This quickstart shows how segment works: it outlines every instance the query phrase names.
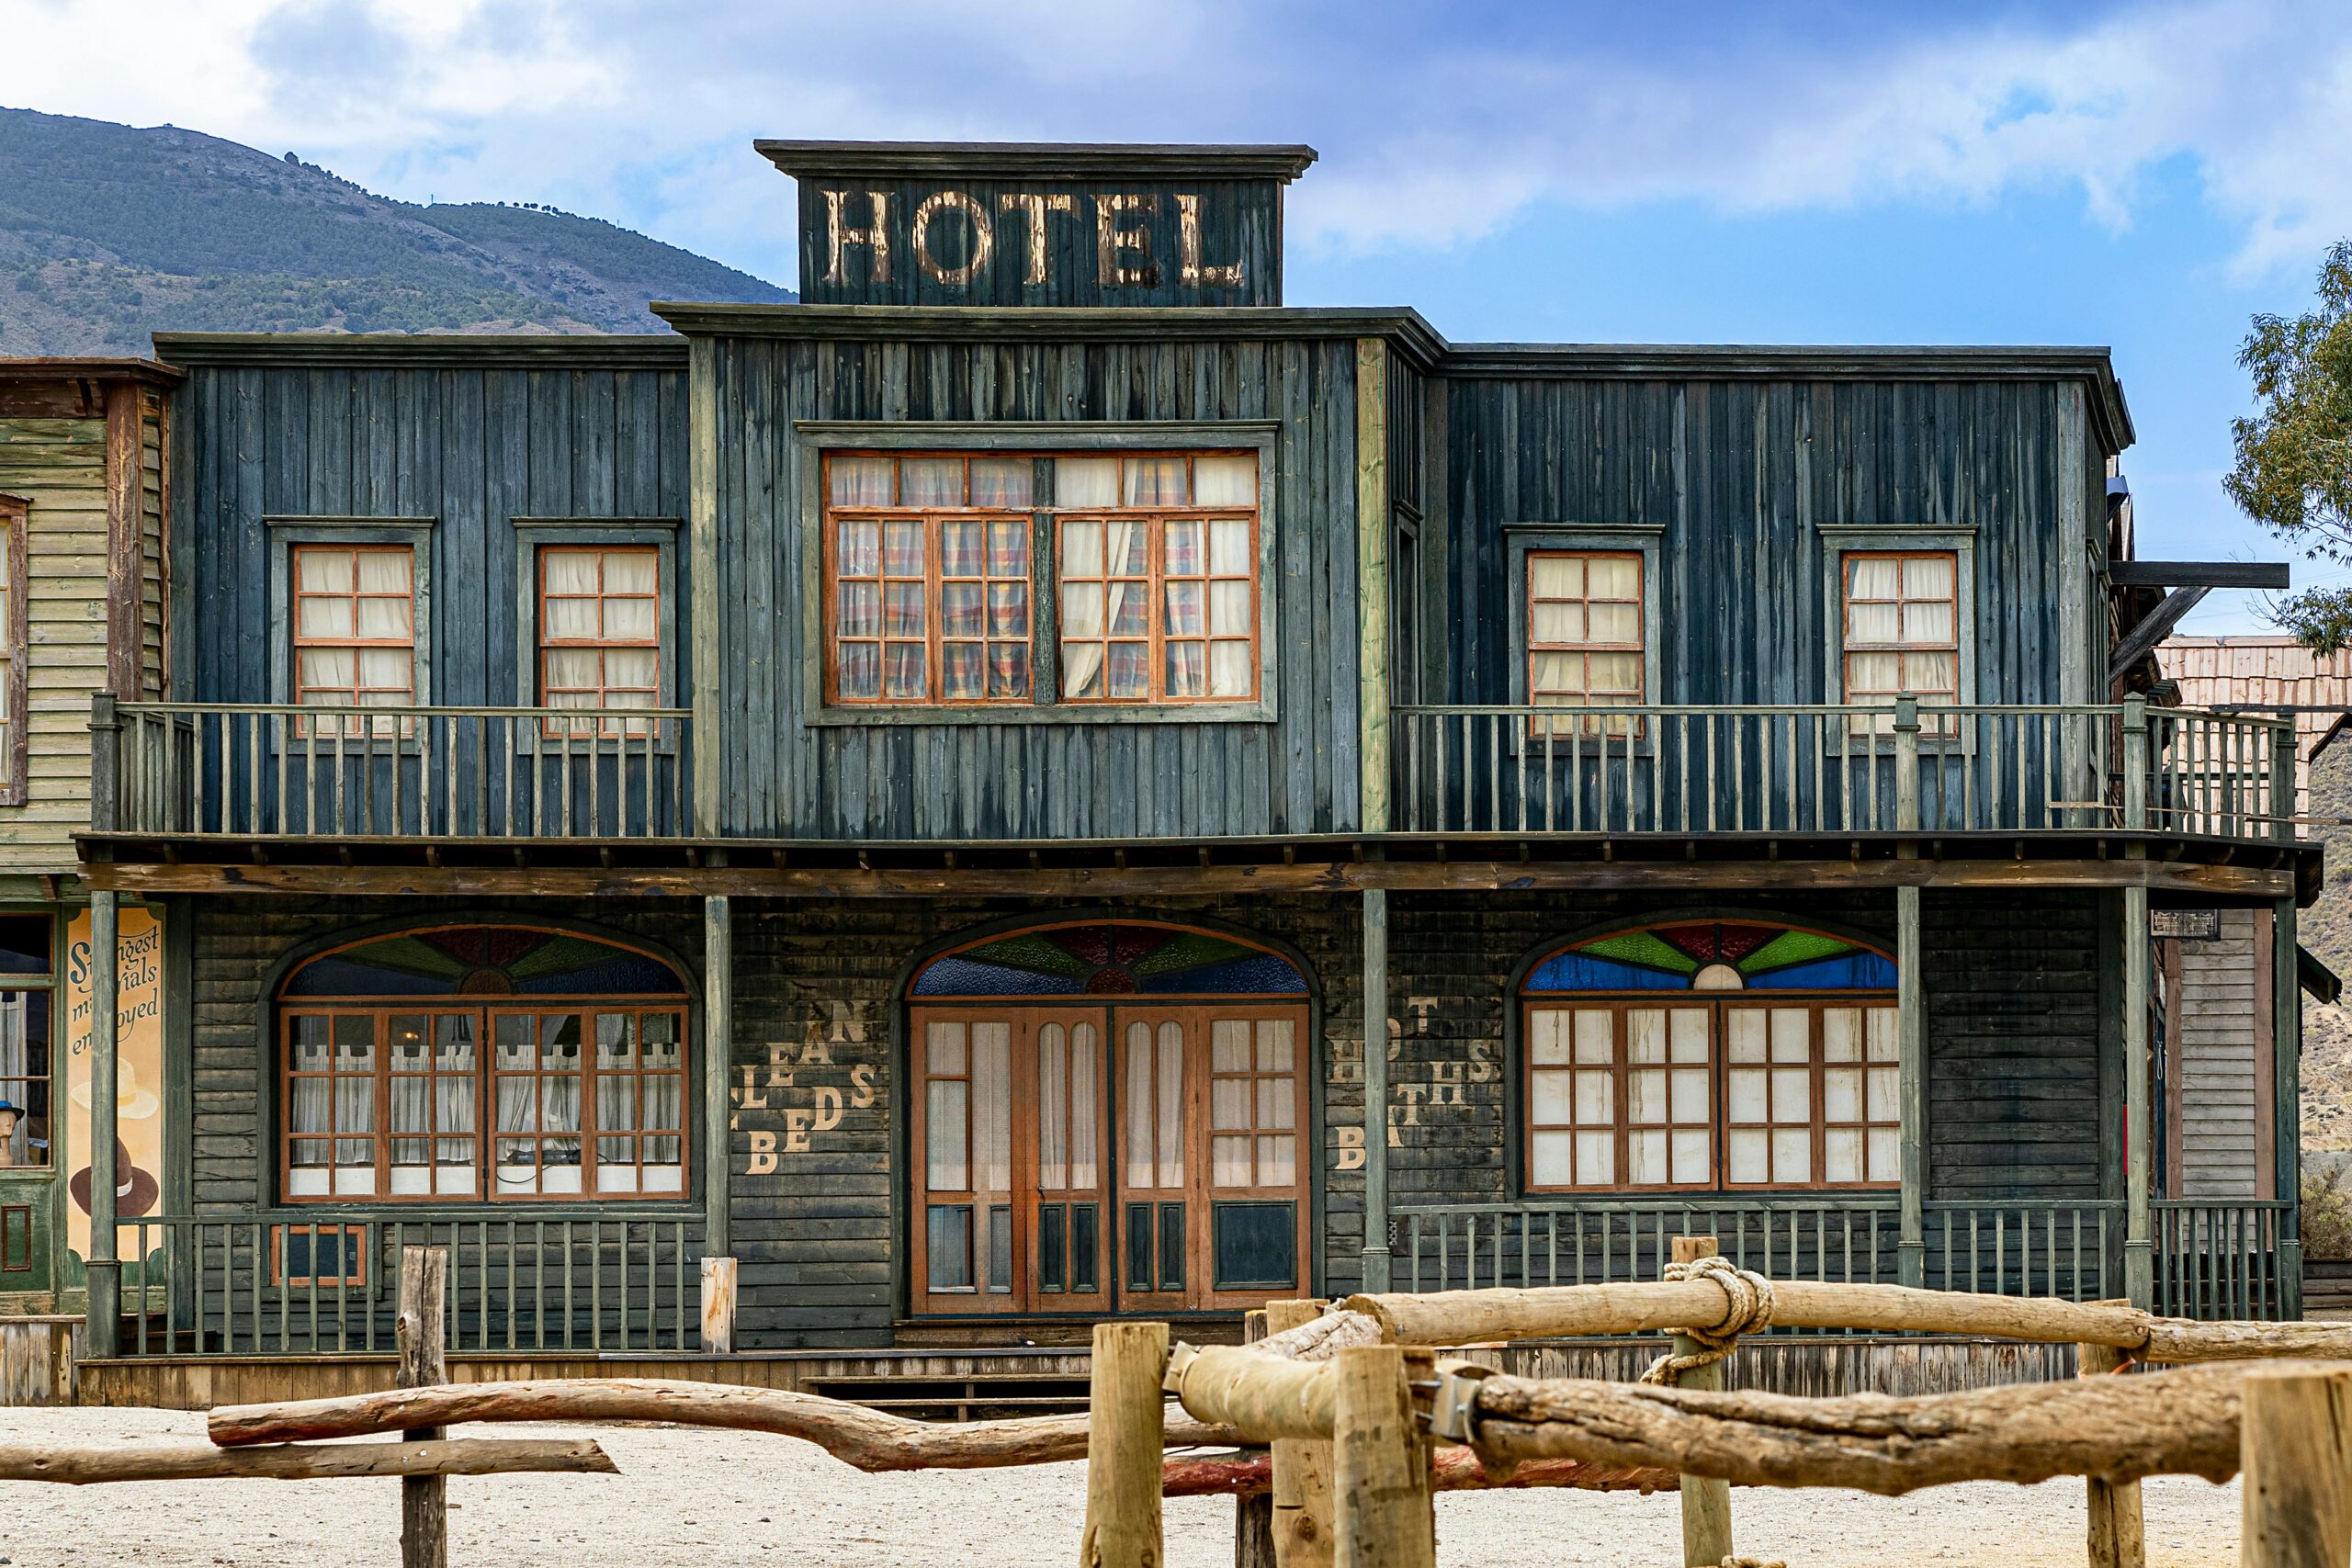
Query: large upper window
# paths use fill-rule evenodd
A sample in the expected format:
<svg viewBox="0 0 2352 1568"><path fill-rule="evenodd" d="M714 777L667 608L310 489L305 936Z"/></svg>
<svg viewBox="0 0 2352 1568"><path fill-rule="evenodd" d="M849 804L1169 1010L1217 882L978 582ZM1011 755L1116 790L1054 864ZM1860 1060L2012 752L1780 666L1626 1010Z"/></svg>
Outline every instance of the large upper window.
<svg viewBox="0 0 2352 1568"><path fill-rule="evenodd" d="M407 706L416 703L415 552L407 545L300 544L292 548L294 700L304 706ZM364 721L357 715L320 721L320 729L359 734Z"/></svg>
<svg viewBox="0 0 2352 1568"><path fill-rule="evenodd" d="M842 706L1242 703L1259 696L1258 458L1254 453L1210 452L1102 455L1006 453L989 455L834 453L824 458L825 700ZM1047 646L1035 596L1051 592L1057 633Z"/></svg>
<svg viewBox="0 0 2352 1568"><path fill-rule="evenodd" d="M289 1201L680 1198L686 1192L684 1098L687 1011L684 986L667 965L642 953L579 936L513 928L462 927L402 932L324 954L297 968L280 991L282 1194Z"/></svg>
<svg viewBox="0 0 2352 1568"><path fill-rule="evenodd" d="M614 709L658 706L660 700L660 554L656 547L637 545L610 547L548 545L539 548L539 673L541 704L553 708ZM645 733L645 720L611 718L548 720L549 733L600 731L605 735Z"/></svg>
<svg viewBox="0 0 2352 1568"><path fill-rule="evenodd" d="M1524 1180L1530 1190L1611 1191L1682 1188L1793 1188L1890 1185L1897 1180L1898 1113L1894 964L1875 951L1825 933L1745 922L1697 921L1612 934L1578 943L1549 956L1532 970L1522 993Z"/></svg>

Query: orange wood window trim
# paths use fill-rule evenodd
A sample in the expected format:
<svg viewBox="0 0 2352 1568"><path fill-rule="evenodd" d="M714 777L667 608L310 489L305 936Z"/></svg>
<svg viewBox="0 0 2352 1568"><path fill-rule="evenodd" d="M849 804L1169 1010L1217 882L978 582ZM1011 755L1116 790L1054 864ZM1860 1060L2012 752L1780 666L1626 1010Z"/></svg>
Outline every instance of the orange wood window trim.
<svg viewBox="0 0 2352 1568"><path fill-rule="evenodd" d="M649 545L542 544L537 550L538 660L538 694L541 705L553 707L555 696L593 696L589 706L602 708L639 705L614 703L615 693L642 697L645 707L661 706L662 582L659 547ZM596 561L596 588L594 593L550 592L548 571L551 558L559 555L592 556ZM594 604L598 635L588 637L559 637L548 630L550 600ZM652 615L651 631L643 638L615 637L607 630L608 606L616 600L646 602ZM610 681L606 654L616 649L650 651L654 661L650 686L618 685ZM593 686L556 686L549 671L550 660L560 653L594 652L597 662L597 682ZM652 564L653 586L645 592L615 592L608 587L606 574L611 558L623 556L646 558ZM628 720L610 718L597 722L597 734L606 738L645 731ZM580 733L558 718L541 721L544 734Z"/></svg>
<svg viewBox="0 0 2352 1568"><path fill-rule="evenodd" d="M280 1223L271 1225L270 1284L292 1288L335 1287L357 1288L366 1286L370 1227L365 1224L328 1224ZM342 1255L349 1268L341 1275L317 1273L317 1238L332 1235L356 1239L356 1247L345 1245ZM284 1254L297 1233L312 1243L311 1274L289 1274Z"/></svg>
<svg viewBox="0 0 2352 1568"><path fill-rule="evenodd" d="M1960 615L1959 552L1955 550L1851 550L1839 553L1840 614L1840 660L1844 699L1848 702L1892 701L1903 692L1881 692L1875 687L1857 688L1852 673L1856 656L1948 653L1951 655L1951 686L1912 692L1908 694L1956 703L1960 700ZM1947 641L1909 641L1901 637L1901 609L1911 604L1942 604L1949 610L1953 635ZM1946 564L1952 576L1949 597L1911 596L1901 587L1901 563L1930 559ZM1857 598L1853 590L1853 567L1867 560L1895 563L1898 581L1894 598ZM1853 629L1853 610L1858 605L1894 605L1897 616L1897 639L1891 641L1857 640Z"/></svg>

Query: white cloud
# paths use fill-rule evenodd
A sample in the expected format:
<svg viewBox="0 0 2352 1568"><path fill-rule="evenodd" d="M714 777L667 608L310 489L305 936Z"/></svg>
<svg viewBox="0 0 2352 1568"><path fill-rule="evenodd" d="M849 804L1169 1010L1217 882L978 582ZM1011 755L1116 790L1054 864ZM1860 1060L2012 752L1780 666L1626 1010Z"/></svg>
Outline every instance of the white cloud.
<svg viewBox="0 0 2352 1568"><path fill-rule="evenodd" d="M1304 244L1346 251L1453 243L1490 231L1535 202L1602 209L1666 200L1763 213L1899 200L1970 204L2020 188L2075 190L2099 221L2124 229L2151 169L2187 159L2242 239L2234 264L2242 275L2307 266L2322 243L2352 230L2352 10L2282 0L2200 0L2096 15L1853 30L1734 9L1743 32L1686 12L1635 39L1620 13L1541 6L1466 17L1455 8L1265 8L1226 0L1145 7L1047 0L841 7L744 0L689 7L602 0L184 0L120 26L121 12L72 0L0 0L0 37L45 69L8 89L40 108L143 122L168 120L305 157L404 197L541 199L616 219L780 277L789 271L789 189L748 150L752 136L1314 141L1328 159L1295 192L1291 231Z"/></svg>

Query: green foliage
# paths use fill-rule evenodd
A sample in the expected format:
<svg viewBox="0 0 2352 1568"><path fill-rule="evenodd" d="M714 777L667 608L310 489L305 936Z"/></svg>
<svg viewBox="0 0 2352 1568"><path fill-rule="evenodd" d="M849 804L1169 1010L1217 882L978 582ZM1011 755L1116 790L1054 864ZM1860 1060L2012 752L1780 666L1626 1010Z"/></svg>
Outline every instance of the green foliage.
<svg viewBox="0 0 2352 1568"><path fill-rule="evenodd" d="M2236 461L2224 487L2238 505L2297 549L2336 564L2352 564L2352 240L2332 246L2319 273L2317 308L2292 319L2259 313L2241 350L2240 364L2253 375L2259 412L2232 422ZM2318 652L2333 652L2352 643L2352 589L2319 589L2290 596L2275 608L2280 624Z"/></svg>
<svg viewBox="0 0 2352 1568"><path fill-rule="evenodd" d="M2301 1234L2305 1258L2319 1260L2352 1260L2352 1194L2345 1190L2346 1171L2342 1168L2324 1176L2306 1170L2301 1183Z"/></svg>

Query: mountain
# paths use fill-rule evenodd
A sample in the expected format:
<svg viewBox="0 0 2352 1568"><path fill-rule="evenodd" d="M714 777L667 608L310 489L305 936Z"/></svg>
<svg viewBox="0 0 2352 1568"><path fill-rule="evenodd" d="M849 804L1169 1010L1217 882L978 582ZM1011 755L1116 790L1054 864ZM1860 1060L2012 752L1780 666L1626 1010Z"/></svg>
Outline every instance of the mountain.
<svg viewBox="0 0 2352 1568"><path fill-rule="evenodd" d="M413 205L382 197L316 166L175 127L147 129L0 107L0 354L145 354L154 330L259 331L650 333L662 328L644 309L650 299L786 302L793 295L761 279L601 220L535 207L480 203Z"/></svg>

